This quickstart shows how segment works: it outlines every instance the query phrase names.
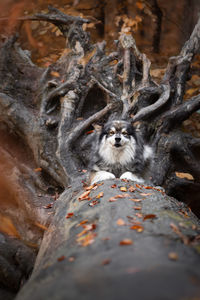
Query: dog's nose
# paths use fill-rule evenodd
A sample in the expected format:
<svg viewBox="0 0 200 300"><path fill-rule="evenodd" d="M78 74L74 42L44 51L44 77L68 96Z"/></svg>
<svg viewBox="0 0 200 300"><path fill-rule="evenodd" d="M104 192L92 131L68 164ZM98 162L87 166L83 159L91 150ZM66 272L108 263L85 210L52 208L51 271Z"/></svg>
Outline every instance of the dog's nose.
<svg viewBox="0 0 200 300"><path fill-rule="evenodd" d="M115 137L116 144L117 142L118 144L121 140L121 138L119 137Z"/></svg>

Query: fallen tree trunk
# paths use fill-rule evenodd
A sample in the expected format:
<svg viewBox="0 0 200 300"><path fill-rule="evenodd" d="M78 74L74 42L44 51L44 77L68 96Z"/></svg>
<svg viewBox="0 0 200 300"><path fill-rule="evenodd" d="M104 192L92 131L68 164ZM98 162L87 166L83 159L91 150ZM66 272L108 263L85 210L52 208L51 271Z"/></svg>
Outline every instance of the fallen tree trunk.
<svg viewBox="0 0 200 300"><path fill-rule="evenodd" d="M55 215L51 224L44 237L36 262L34 271L29 281L18 295L17 300L34 299L128 299L160 299L164 297L168 299L180 299L192 297L198 297L200 290L199 283L200 273L199 247L197 233L200 225L196 217L189 211L187 207L176 200L167 196L163 191L158 188L147 186L140 186L131 182L124 182L120 180L107 180L103 185L95 186L89 192L88 196L81 195L80 187L66 190L57 201Z"/></svg>
<svg viewBox="0 0 200 300"><path fill-rule="evenodd" d="M0 78L2 83L0 93L0 118L5 127L13 132L23 141L37 171L20 164L19 172L25 180L20 180L21 187L26 191L27 199L18 214L28 213L32 222L38 222L44 225L51 224L43 239L32 277L19 295L17 299L43 299L47 297L62 299L91 298L98 295L106 298L120 299L127 289L127 298L136 290L136 296L145 299L152 291L152 299L159 298L164 288L170 287L169 299L197 295L198 287L190 281L192 275L195 280L199 280L198 257L195 251L199 251L198 240L199 225L197 219L186 206L169 197L156 186L163 186L168 194L183 195L189 188L195 199L189 205L198 213L199 202L194 197L199 186L200 170L198 163L200 156L200 141L180 131L180 124L200 107L200 95L183 102L184 91L192 58L198 53L200 46L200 19L190 38L183 47L179 56L171 58L161 84L154 82L150 75L150 60L138 50L134 40L130 34L121 34L115 51L107 55L105 49L105 42L91 45L88 33L83 30L83 24L88 24L89 20L65 15L51 6L48 13L23 18L23 20L44 20L55 24L66 38L68 49L57 62L46 69L39 68L32 63L27 52L20 49L14 37L5 41L1 46L0 67ZM155 155L151 170L151 181L155 186L134 186L129 190L133 183L118 180L104 182L104 185L91 190L92 199L77 199L83 192L82 182L88 179L87 171L92 153L92 143L95 139L95 123L102 124L110 118L124 118L133 122L143 136L144 140L154 148ZM189 173L193 181L176 176L177 172ZM56 202L55 215L51 221L46 209L51 210ZM126 190L124 198L117 197L121 185ZM65 190L58 200L47 204L52 197L56 200L59 193ZM106 290L106 279L112 286ZM147 290L138 289L141 283ZM157 281L160 288L153 290ZM179 279L176 287L174 280ZM81 226L84 232L79 233Z"/></svg>

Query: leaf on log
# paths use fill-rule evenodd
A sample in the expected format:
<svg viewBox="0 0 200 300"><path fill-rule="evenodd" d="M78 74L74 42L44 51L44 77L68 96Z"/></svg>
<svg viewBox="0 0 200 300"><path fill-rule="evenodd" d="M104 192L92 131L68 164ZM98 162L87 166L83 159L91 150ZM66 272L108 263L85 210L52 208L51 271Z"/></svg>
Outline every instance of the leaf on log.
<svg viewBox="0 0 200 300"><path fill-rule="evenodd" d="M146 214L148 215L144 215L143 220L143 221L151 219L151 220L156 218L156 215L154 214Z"/></svg>
<svg viewBox="0 0 200 300"><path fill-rule="evenodd" d="M179 172L175 172L176 176L180 178L184 178L190 180L194 180L194 178L191 174L187 173Z"/></svg>
<svg viewBox="0 0 200 300"><path fill-rule="evenodd" d="M132 245L133 243L134 242L130 239L125 239L121 240L119 244L123 246Z"/></svg>

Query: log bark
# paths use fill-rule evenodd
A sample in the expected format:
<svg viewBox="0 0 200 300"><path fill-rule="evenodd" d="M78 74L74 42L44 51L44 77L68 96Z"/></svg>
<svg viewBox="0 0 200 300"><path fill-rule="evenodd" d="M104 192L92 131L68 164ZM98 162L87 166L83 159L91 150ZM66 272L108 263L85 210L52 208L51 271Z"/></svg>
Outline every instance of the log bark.
<svg viewBox="0 0 200 300"><path fill-rule="evenodd" d="M80 200L82 191L80 186L66 191L62 194L57 202L55 216L49 228L44 237L35 265L34 271L29 281L17 296L17 300L36 299L116 299L159 299L166 295L167 299L181 299L185 297L197 297L200 291L199 285L194 282L200 278L200 267L198 239L196 235L199 228L199 221L188 209L185 205L172 198L168 197L160 187L140 186L131 182L124 182L118 179L107 181L91 190L89 195L91 199ZM121 192L120 187L126 187L128 192ZM98 198L101 193L105 193L102 197ZM122 198L118 198L120 194Z"/></svg>
<svg viewBox="0 0 200 300"><path fill-rule="evenodd" d="M154 82L150 75L150 62L146 55L139 51L132 36L128 34L121 34L116 42L116 51L106 54L105 42L91 44L89 34L82 28L91 21L85 19L66 15L53 7L49 7L49 13L25 17L20 20L44 20L52 23L60 29L66 39L67 50L56 63L45 69L35 66L31 61L28 52L21 49L17 43L17 37L12 37L1 44L0 55L0 122L20 138L31 155L33 164L41 171L36 173L30 168L19 166L19 171L25 179L29 173L29 180L22 180L21 185L30 199L24 210L30 214L34 209L34 221L47 225L51 223L41 245L32 277L19 294L17 299L43 299L48 297L52 299L102 298L111 299L129 298L135 293L137 299L160 299L164 289L169 289L169 299L180 299L184 296L195 297L200 290L191 280L199 280L199 223L194 214L183 204L167 196L159 186L164 187L168 195L177 195L178 200L190 188L191 192L196 193L200 176L199 160L200 156L200 141L180 131L180 124L200 107L199 95L183 102L185 87L191 62L200 49L200 18L191 36L182 49L179 55L170 59L164 77L160 84ZM97 134L94 130L95 124L102 124L110 118L124 118L131 121L143 135L144 140L154 148L155 156L150 172L151 185L138 186L134 183L117 180L108 181L91 191L92 199L83 201L76 198L85 191L82 183L88 180L90 158ZM115 198L120 192L120 187L124 187L128 190L133 184L133 191L123 198ZM192 174L193 181L176 176L177 172ZM198 215L199 201L189 203ZM46 212L48 207L52 212L55 203L55 216L51 218ZM52 195L55 200L62 191L60 198L52 203ZM106 283L110 283L110 288L106 288ZM103 192L103 198L97 193ZM80 233L80 228L86 231ZM177 285L173 284L176 278Z"/></svg>

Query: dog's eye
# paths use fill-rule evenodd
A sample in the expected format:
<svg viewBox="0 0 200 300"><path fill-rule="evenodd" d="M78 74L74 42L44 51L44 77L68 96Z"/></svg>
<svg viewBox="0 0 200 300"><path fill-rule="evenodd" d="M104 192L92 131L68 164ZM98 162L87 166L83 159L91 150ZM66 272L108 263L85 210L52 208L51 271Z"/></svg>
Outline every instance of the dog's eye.
<svg viewBox="0 0 200 300"><path fill-rule="evenodd" d="M128 136L128 133L125 131L121 133L125 136Z"/></svg>
<svg viewBox="0 0 200 300"><path fill-rule="evenodd" d="M109 134L110 135L114 135L115 132L114 131L110 131Z"/></svg>

